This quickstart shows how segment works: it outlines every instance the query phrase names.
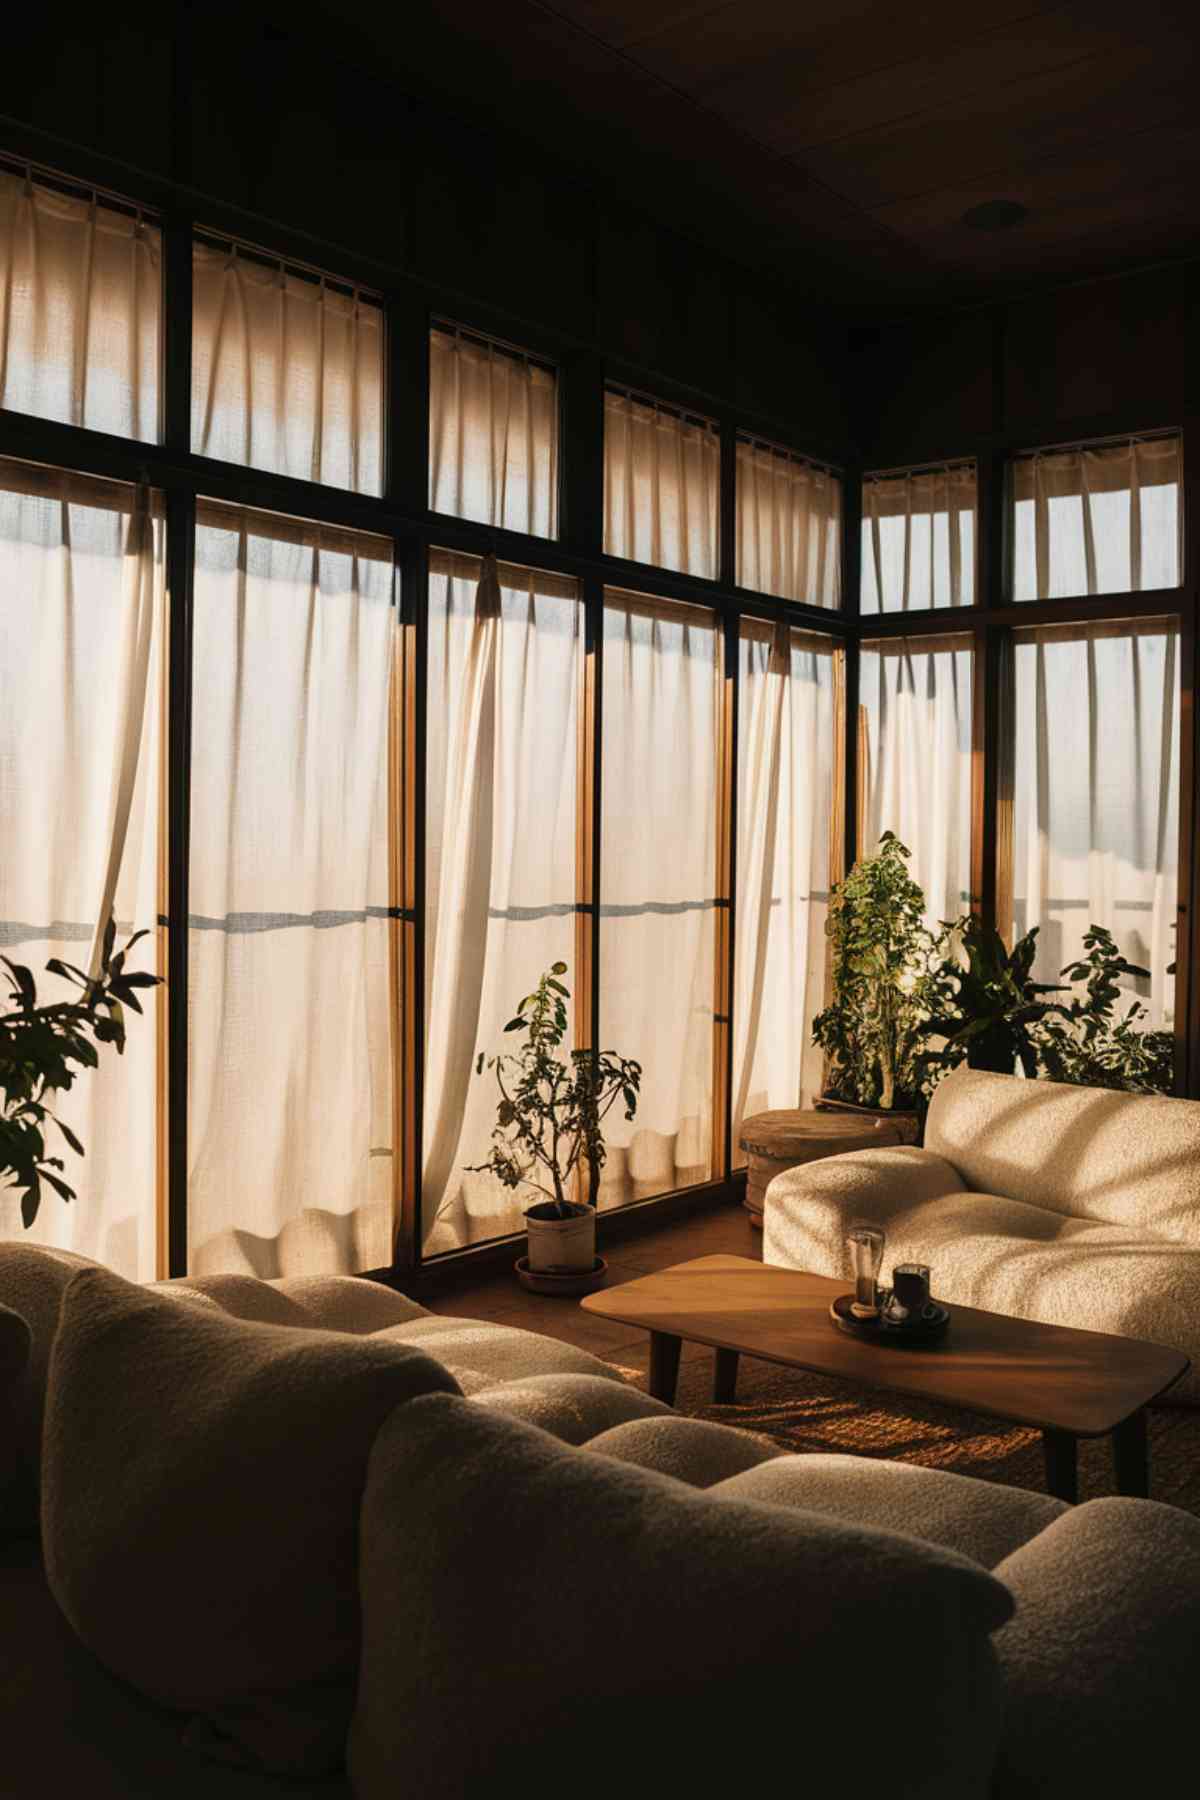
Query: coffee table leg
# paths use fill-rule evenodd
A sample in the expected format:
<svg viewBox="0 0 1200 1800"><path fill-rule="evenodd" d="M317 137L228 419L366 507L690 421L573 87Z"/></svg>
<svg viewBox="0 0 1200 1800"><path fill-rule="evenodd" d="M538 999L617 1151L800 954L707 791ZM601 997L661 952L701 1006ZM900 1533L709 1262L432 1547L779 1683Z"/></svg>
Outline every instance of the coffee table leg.
<svg viewBox="0 0 1200 1800"><path fill-rule="evenodd" d="M1074 1504L1078 1497L1077 1462L1077 1439L1070 1432L1048 1429L1043 1431L1043 1442L1046 1484L1048 1492L1053 1496Z"/></svg>
<svg viewBox="0 0 1200 1800"><path fill-rule="evenodd" d="M713 1402L717 1404L732 1404L735 1398L739 1356L739 1351L718 1347L715 1351L714 1365Z"/></svg>
<svg viewBox="0 0 1200 1800"><path fill-rule="evenodd" d="M673 1405L675 1398L682 1341L679 1336L653 1331L650 1336L649 1394L654 1398Z"/></svg>
<svg viewBox="0 0 1200 1800"><path fill-rule="evenodd" d="M1120 1495L1146 1498L1149 1494L1147 1414L1144 1407L1116 1427L1112 1435L1113 1461L1117 1490Z"/></svg>

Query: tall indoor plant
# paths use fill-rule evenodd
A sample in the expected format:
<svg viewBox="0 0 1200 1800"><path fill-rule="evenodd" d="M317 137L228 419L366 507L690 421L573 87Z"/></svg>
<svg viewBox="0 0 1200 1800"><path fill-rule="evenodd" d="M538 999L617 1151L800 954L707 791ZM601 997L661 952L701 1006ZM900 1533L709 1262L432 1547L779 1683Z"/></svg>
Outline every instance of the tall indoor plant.
<svg viewBox="0 0 1200 1800"><path fill-rule="evenodd" d="M595 1264L595 1189L607 1154L601 1125L615 1104L622 1103L627 1121L635 1117L642 1073L640 1064L610 1052L561 1049L568 1030L567 1002L570 993L559 978L567 972L566 963L556 962L520 1004L504 1031L526 1035L517 1053L477 1057L477 1073L493 1071L500 1094L490 1156L469 1172L490 1172L508 1189L531 1188L545 1196L526 1209L530 1271L590 1273Z"/></svg>
<svg viewBox="0 0 1200 1800"><path fill-rule="evenodd" d="M103 938L97 972L93 976L55 957L45 968L79 989L79 998L39 1005L36 982L30 968L0 956L7 973L8 995L0 998L0 1177L7 1176L21 1197L22 1221L28 1230L39 1213L43 1182L67 1202L76 1196L64 1177L64 1158L50 1153L47 1139L51 1126L78 1156L85 1152L76 1134L53 1113L56 1096L71 1089L79 1070L98 1066L98 1045L111 1044L122 1054L126 1040L124 1008L141 1013L138 991L158 985L158 976L125 967L129 953L146 932L134 933L121 951L115 951L115 927L110 919Z"/></svg>
<svg viewBox="0 0 1200 1800"><path fill-rule="evenodd" d="M941 1008L949 992L940 939L924 923L925 896L906 866L910 853L892 831L886 831L873 854L860 859L832 893L826 930L831 946L831 1003L814 1019L813 1038L827 1057L827 1098L885 1112L914 1110L920 1101L923 1073L921 1059L930 1017Z"/></svg>

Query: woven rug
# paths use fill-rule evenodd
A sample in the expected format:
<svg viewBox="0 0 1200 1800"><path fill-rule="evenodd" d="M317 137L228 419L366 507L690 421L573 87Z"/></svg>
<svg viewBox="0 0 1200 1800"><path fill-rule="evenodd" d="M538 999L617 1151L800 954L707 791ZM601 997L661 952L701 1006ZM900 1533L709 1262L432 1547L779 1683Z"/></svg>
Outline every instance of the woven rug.
<svg viewBox="0 0 1200 1800"><path fill-rule="evenodd" d="M735 1405L711 1404L712 1360L706 1355L683 1359L675 1406L686 1415L747 1429L794 1453L835 1452L906 1461L1045 1492L1041 1439L1039 1432L952 1409L870 1391L830 1378L742 1358ZM1200 1408L1158 1407L1150 1412L1150 1496L1200 1515ZM1115 1493L1109 1438L1080 1441L1079 1484L1081 1501ZM645 1372L614 1364L631 1384L646 1389Z"/></svg>

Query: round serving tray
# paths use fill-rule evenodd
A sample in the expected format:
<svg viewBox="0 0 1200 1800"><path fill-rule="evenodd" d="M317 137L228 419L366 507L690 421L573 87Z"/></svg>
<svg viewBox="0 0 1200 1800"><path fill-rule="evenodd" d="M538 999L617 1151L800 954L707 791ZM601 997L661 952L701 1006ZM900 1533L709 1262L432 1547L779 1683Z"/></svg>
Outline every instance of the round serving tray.
<svg viewBox="0 0 1200 1800"><path fill-rule="evenodd" d="M830 1306L830 1317L840 1330L866 1341L900 1347L917 1347L937 1342L946 1332L951 1316L947 1308L935 1302L936 1313L914 1325L894 1325L879 1317L866 1319L858 1317L851 1310L853 1295L849 1293L835 1297Z"/></svg>

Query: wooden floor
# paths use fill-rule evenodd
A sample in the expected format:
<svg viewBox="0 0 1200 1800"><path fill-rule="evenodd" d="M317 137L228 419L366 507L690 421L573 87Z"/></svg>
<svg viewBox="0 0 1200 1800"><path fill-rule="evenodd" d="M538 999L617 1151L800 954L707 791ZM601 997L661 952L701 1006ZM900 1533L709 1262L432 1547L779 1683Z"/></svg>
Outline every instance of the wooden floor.
<svg viewBox="0 0 1200 1800"><path fill-rule="evenodd" d="M535 1295L524 1290L510 1272L471 1284L461 1283L434 1297L421 1297L424 1305L440 1314L473 1318L533 1330L579 1346L606 1361L644 1371L648 1363L648 1334L583 1312L577 1300ZM608 1286L699 1256L722 1253L761 1257L762 1237L740 1205L725 1205L628 1239L603 1250L609 1264ZM713 1352L703 1345L683 1345L683 1357L711 1357Z"/></svg>

